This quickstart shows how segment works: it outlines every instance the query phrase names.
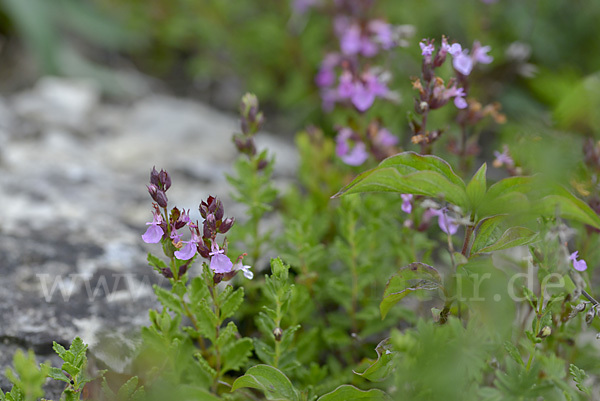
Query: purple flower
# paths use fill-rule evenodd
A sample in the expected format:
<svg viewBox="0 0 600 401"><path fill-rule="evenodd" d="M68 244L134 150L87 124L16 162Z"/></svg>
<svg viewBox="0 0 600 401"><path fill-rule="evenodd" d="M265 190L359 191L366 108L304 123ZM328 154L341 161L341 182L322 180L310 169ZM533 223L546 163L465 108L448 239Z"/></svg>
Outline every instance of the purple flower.
<svg viewBox="0 0 600 401"><path fill-rule="evenodd" d="M229 258L224 254L224 250L219 248L218 244L212 242L212 252L208 253L211 257L210 264L210 269L217 273L227 273L232 270L233 264Z"/></svg>
<svg viewBox="0 0 600 401"><path fill-rule="evenodd" d="M145 224L150 226L142 236L143 241L147 243L158 243L164 235L164 232L160 225L164 222L161 214L157 210L153 214L153 221Z"/></svg>
<svg viewBox="0 0 600 401"><path fill-rule="evenodd" d="M369 22L368 27L371 32L374 33L375 37L374 39L379 43L384 50L388 50L395 46L394 33L391 25L381 20L373 20Z"/></svg>
<svg viewBox="0 0 600 401"><path fill-rule="evenodd" d="M409 214L412 212L412 203L413 195L411 194L401 194L402 202L401 210Z"/></svg>
<svg viewBox="0 0 600 401"><path fill-rule="evenodd" d="M493 162L493 166L497 168L499 168L505 165L510 168L514 167L514 161L509 154L509 149L507 145L503 145L503 152L501 153L497 151L492 152L494 153L495 159Z"/></svg>
<svg viewBox="0 0 600 401"><path fill-rule="evenodd" d="M480 42L476 41L475 40L473 48L472 57L476 62L484 64L489 64L493 61L493 57L487 54L491 50L491 46L481 46Z"/></svg>
<svg viewBox="0 0 600 401"><path fill-rule="evenodd" d="M569 261L570 259L573 263L573 267L578 271L584 271L587 269L587 265L585 261L586 260L580 259L582 260L577 260L578 255L578 251L574 251L569 257Z"/></svg>
<svg viewBox="0 0 600 401"><path fill-rule="evenodd" d="M459 96L458 96L454 98L454 102L455 106L459 109L465 109L468 105L468 104L464 98Z"/></svg>
<svg viewBox="0 0 600 401"><path fill-rule="evenodd" d="M377 143L383 146L388 147L394 146L398 144L399 140L397 137L390 133L390 131L385 128L380 128L375 139Z"/></svg>
<svg viewBox="0 0 600 401"><path fill-rule="evenodd" d="M243 272L244 277L245 277L250 280L253 279L253 272L250 271L251 267L252 266L247 265L243 265L242 261L240 258L233 266L233 268L234 272L239 270Z"/></svg>
<svg viewBox="0 0 600 401"><path fill-rule="evenodd" d="M186 245L180 250L174 252L175 257L180 260L188 260L192 258L196 253L198 244L201 240L196 233L195 230L191 229L191 237L190 241L183 241Z"/></svg>
<svg viewBox="0 0 600 401"><path fill-rule="evenodd" d="M468 50L464 50L460 53L456 53L453 57L453 65L454 69L463 75L469 75L472 70L474 64L472 58L468 54Z"/></svg>
<svg viewBox="0 0 600 401"><path fill-rule="evenodd" d="M336 77L334 69L338 64L340 60L340 56L335 53L331 53L326 55L322 62L318 73L315 78L315 82L320 88L332 86L335 82Z"/></svg>
<svg viewBox="0 0 600 401"><path fill-rule="evenodd" d="M340 98L348 98L352 96L354 92L355 88L355 83L354 85L352 73L348 71L344 71L341 75L339 80L339 84L337 90L338 94Z"/></svg>
<svg viewBox="0 0 600 401"><path fill-rule="evenodd" d="M344 30L340 38L340 47L343 53L347 55L354 55L358 53L361 49L361 30L359 26L355 24L352 24Z"/></svg>
<svg viewBox="0 0 600 401"><path fill-rule="evenodd" d="M422 51L421 55L425 57L426 58L430 58L433 53L435 50L434 44L430 43L426 43L426 39L423 39L419 44L420 47Z"/></svg>
<svg viewBox="0 0 600 401"><path fill-rule="evenodd" d="M454 218L448 216L447 212L447 208L443 208L438 210L434 209L429 209L430 213L438 217L438 224L441 230L445 233L450 235L454 235L458 229L458 225Z"/></svg>
<svg viewBox="0 0 600 401"><path fill-rule="evenodd" d="M342 128L339 132L336 138L336 155L345 163L349 165L356 166L363 164L369 156L366 149L366 145L362 142L353 138L355 136L353 132L350 128ZM351 141L354 146L350 147Z"/></svg>
<svg viewBox="0 0 600 401"><path fill-rule="evenodd" d="M445 89L442 94L444 101L446 101L454 96L454 103L457 108L462 109L467 108L467 103L464 97L466 94L463 88L457 88L456 86L452 86L452 87Z"/></svg>

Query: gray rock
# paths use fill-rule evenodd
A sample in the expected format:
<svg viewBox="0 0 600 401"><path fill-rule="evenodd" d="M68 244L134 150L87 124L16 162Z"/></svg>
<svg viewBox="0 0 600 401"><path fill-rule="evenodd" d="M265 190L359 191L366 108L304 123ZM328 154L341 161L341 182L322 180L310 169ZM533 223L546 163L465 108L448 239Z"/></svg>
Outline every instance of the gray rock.
<svg viewBox="0 0 600 401"><path fill-rule="evenodd" d="M48 359L59 366L51 348L53 340L67 346L77 335L90 345L90 353L97 365L124 372L132 356L140 326L148 325L148 309L158 306L151 288L152 284L165 285L165 281L146 264L146 255L149 250L159 254L159 246L144 245L140 237L151 217L151 201L146 189L152 166L166 169L172 175L173 185L168 193L170 204L191 210L193 219L199 218L198 203L210 195L220 196L227 211L235 210L228 196L232 190L224 179L237 155L230 138L238 127L237 117L225 115L198 103L164 96L152 95L127 105L101 103L94 88L73 81L43 78L36 87L0 102L0 273L3 284L0 288L0 371L4 371L16 348L32 348L41 361ZM277 158L277 181L287 183L294 170L297 157L291 144L268 134L260 134L259 147L270 148ZM6 392L10 387L3 377L0 386Z"/></svg>

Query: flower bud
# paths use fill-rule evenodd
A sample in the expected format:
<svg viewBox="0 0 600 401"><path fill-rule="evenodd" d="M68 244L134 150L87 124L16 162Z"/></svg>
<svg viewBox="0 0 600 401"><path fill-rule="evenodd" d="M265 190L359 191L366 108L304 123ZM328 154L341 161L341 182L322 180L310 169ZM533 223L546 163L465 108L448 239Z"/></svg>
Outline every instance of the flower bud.
<svg viewBox="0 0 600 401"><path fill-rule="evenodd" d="M158 174L158 178L165 191L166 191L170 188L171 184L171 179L168 173L168 172L165 171L161 169L160 173Z"/></svg>
<svg viewBox="0 0 600 401"><path fill-rule="evenodd" d="M214 218L218 221L222 220L222 219L224 215L224 207L221 201L220 200L216 200L216 207L214 213Z"/></svg>
<svg viewBox="0 0 600 401"><path fill-rule="evenodd" d="M273 330L273 334L275 338L275 341L280 342L283 334L282 328L277 327Z"/></svg>
<svg viewBox="0 0 600 401"><path fill-rule="evenodd" d="M164 191L159 189L153 197L152 195L153 200L161 207L167 207L168 200L166 195Z"/></svg>
<svg viewBox="0 0 600 401"><path fill-rule="evenodd" d="M203 238L207 238L207 239L212 237L213 232L210 228L210 227L206 220L203 225Z"/></svg>
<svg viewBox="0 0 600 401"><path fill-rule="evenodd" d="M172 271L168 268L161 268L161 273L165 278L169 279L174 277Z"/></svg>
<svg viewBox="0 0 600 401"><path fill-rule="evenodd" d="M205 258L209 258L210 256L210 249L203 243L198 243L197 248L198 252L201 256Z"/></svg>
<svg viewBox="0 0 600 401"><path fill-rule="evenodd" d="M586 314L585 320L588 325L592 325L591 324L596 315L597 311L595 306L591 308Z"/></svg>
<svg viewBox="0 0 600 401"><path fill-rule="evenodd" d="M217 226L217 220L214 214L209 214L206 219L205 221L205 225L207 225L212 233L216 232Z"/></svg>
<svg viewBox="0 0 600 401"><path fill-rule="evenodd" d="M545 338L551 335L552 331L550 327L548 326L544 326L537 335L538 338Z"/></svg>
<svg viewBox="0 0 600 401"><path fill-rule="evenodd" d="M150 195L154 200L156 195L158 188L155 184L151 184L147 186L148 191Z"/></svg>
<svg viewBox="0 0 600 401"><path fill-rule="evenodd" d="M158 179L159 174L155 168L154 166L153 168L150 175L150 183L158 187L160 184L159 177Z"/></svg>
<svg viewBox="0 0 600 401"><path fill-rule="evenodd" d="M254 94L250 93L246 93L242 98L240 105L240 114L244 117L249 119L252 121L254 120L259 106L258 99Z"/></svg>
<svg viewBox="0 0 600 401"><path fill-rule="evenodd" d="M233 225L235 221L235 219L233 218L227 218L221 222L218 229L219 233L225 234Z"/></svg>

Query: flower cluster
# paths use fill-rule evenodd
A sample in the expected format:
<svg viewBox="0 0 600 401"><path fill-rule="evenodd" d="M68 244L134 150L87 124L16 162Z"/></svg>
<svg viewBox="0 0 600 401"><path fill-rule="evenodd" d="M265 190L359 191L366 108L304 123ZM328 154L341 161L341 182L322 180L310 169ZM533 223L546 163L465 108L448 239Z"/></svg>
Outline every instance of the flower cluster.
<svg viewBox="0 0 600 401"><path fill-rule="evenodd" d="M211 196L200 204L199 209L201 215L204 220L202 224L192 222L189 215L189 211L180 211L177 207L173 207L169 213L166 192L172 183L167 172L163 170L158 172L153 168L150 179L151 183L148 190L153 200L153 221L145 224L150 226L142 236L145 243L157 243L162 242L167 256L180 261L189 261L198 254L209 260L209 267L215 274L215 280L221 281L231 279L240 269L249 280L253 275L249 267L242 264L243 255L239 256L235 265L227 255L227 242L226 238L220 246L217 240L217 234L226 234L235 222L235 218L225 218L223 203L218 199ZM178 276L183 275L187 271L188 263L184 263L179 267ZM184 240L181 231L186 226L190 233L190 240ZM162 274L168 278L174 277L172 270L168 269L162 269Z"/></svg>
<svg viewBox="0 0 600 401"><path fill-rule="evenodd" d="M346 164L353 166L358 166L363 164L371 153L378 161L397 153L396 146L400 140L387 129L379 125L379 123L374 121L367 128L365 135L361 136L358 132L348 127L339 128L336 138L336 155Z"/></svg>
<svg viewBox="0 0 600 401"><path fill-rule="evenodd" d="M337 0L334 4L333 28L339 44L338 50L325 55L314 81L320 89L323 109L331 112L336 104L353 108L360 113L366 113L374 104L378 98L394 102L400 97L388 87L391 77L390 72L376 65L373 60L378 56L400 46L404 47L408 45L406 38L410 37L415 29L411 26L395 26L379 18L368 18L372 2L360 2ZM377 122L368 122L362 127L337 127L338 134L336 140L336 154L346 164L356 166L363 164L371 154L378 160L395 153L397 149L393 148L399 140Z"/></svg>
<svg viewBox="0 0 600 401"><path fill-rule="evenodd" d="M430 132L426 130L427 115L432 110L438 109L444 106L451 100L458 109L465 111L464 115L459 123L464 124L468 123L473 124L486 115L493 114L499 121L502 117L496 110L500 107L496 105L483 108L480 104L473 101L469 102L465 99L468 94L468 84L467 79L477 64L490 64L494 59L488 54L491 46L482 46L478 41L474 42L472 50L463 48L459 43L449 43L447 37L442 37L441 46L436 50L433 40L423 39L419 44L423 58L421 77L413 79L412 84L414 89L418 91L418 96L415 100L415 112L423 117L420 122L412 119L410 123L413 133L412 142L421 145L423 150L440 137L442 130L435 130ZM449 54L452 59L452 64L455 75L446 82L441 77L437 76L435 70L443 65ZM460 152L464 153L464 149Z"/></svg>

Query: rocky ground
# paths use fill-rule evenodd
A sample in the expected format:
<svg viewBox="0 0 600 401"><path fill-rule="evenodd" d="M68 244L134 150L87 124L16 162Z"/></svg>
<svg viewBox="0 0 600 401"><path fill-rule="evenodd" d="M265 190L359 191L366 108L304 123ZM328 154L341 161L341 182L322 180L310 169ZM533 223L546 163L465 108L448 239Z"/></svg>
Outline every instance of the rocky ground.
<svg viewBox="0 0 600 401"><path fill-rule="evenodd" d="M237 154L231 142L231 134L237 130L237 119L195 102L162 95L150 95L121 104L102 101L98 90L87 83L45 77L33 88L0 99L0 353L0 373L9 365L17 348L33 348L40 362L47 360L60 366L51 348L53 340L66 345L77 335L90 345L90 353L96 364L121 372L126 368L139 326L147 324L148 309L157 305L150 285L161 284L161 279L145 264L146 253L153 248L143 243L140 237L151 217L151 201L145 188L152 166L170 171L174 183L168 194L171 203L192 210L192 217L198 216L197 204L211 194L224 199L226 212L239 218L240 211L228 201L230 190L225 178ZM277 157L277 180L285 184L295 169L296 155L289 141L265 133L257 140L260 148L268 147ZM10 383L0 374L0 388L10 390ZM48 390L56 400L60 391L59 386Z"/></svg>

